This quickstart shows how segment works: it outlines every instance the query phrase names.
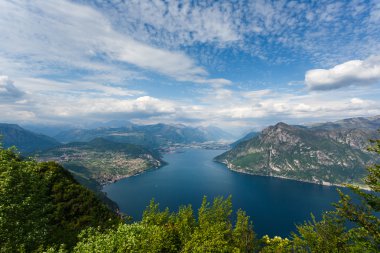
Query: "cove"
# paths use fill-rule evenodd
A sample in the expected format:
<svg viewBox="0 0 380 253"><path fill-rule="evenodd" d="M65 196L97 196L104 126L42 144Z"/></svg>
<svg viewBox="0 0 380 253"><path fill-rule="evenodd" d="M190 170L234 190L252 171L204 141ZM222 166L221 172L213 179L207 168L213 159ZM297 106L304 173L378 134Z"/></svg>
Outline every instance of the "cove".
<svg viewBox="0 0 380 253"><path fill-rule="evenodd" d="M142 213L153 197L159 203L161 210L168 206L171 211L176 211L180 205L191 204L196 213L205 194L210 202L215 197L232 195L233 207L235 211L240 208L246 211L253 222L255 232L260 236L267 234L271 236L278 235L284 237L289 236L292 231L296 231L295 224L300 224L309 219L312 212L319 219L322 212L333 209L331 203L339 200L336 187L327 186L269 177L255 176L233 172L221 164L214 162L213 158L225 151L219 150L197 149L183 149L182 152L165 154L163 159L169 164L159 169L151 170L139 175L123 179L111 184L104 186L103 190L107 196L118 204L121 211L131 216L136 220L141 219Z"/></svg>

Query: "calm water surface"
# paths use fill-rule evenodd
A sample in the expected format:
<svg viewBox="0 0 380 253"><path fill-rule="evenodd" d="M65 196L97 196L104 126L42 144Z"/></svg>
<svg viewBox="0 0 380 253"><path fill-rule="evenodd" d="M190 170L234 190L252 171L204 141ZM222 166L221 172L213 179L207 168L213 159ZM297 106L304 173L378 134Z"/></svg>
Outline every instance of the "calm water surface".
<svg viewBox="0 0 380 253"><path fill-rule="evenodd" d="M103 189L111 199L117 203L122 211L138 220L141 216L142 212L153 197L159 203L161 208L169 207L172 211L177 210L179 205L190 203L196 211L199 207L203 196L207 195L210 201L216 196L232 196L234 211L241 207L253 220L255 231L259 236L266 234L271 235L288 236L291 231L295 231L295 224L299 224L310 217L310 213L315 214L318 218L323 210L332 210L331 203L338 201L338 195L335 187L330 187L288 180L266 177L248 175L234 172L227 169L224 165L213 162L213 158L224 151L219 150L185 149L183 153L175 153L163 155L168 165L156 170L152 170L137 176L124 179L106 186Z"/></svg>

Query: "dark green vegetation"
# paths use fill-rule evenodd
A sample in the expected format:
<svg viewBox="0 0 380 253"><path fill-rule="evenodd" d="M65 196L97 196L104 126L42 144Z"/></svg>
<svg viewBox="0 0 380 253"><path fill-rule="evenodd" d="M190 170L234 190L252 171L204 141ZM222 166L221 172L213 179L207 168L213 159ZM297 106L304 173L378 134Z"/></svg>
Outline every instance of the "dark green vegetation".
<svg viewBox="0 0 380 253"><path fill-rule="evenodd" d="M231 198L216 198L211 205L204 197L196 219L192 206L182 206L176 213L171 213L168 209L160 210L158 205L153 200L143 214L143 220L130 224L124 223L107 209L93 194L76 183L69 173L54 162L42 163L20 159L12 150L0 149L0 156L0 246L0 252L30 252L34 251L61 252L265 252L378 252L380 248L380 221L378 217L380 209L380 165L374 165L368 168L368 175L365 181L372 192L367 192L353 186L349 186L362 202L353 202L350 197L340 192L341 198L333 212L325 213L321 221L316 221L312 216L312 221L298 226L297 231L289 238L273 237L255 238L253 227L248 216L240 209L233 218L235 222L231 222L232 209ZM380 140L374 142L370 150L380 154ZM345 226L349 220L351 224L349 229ZM81 229L80 236L76 237Z"/></svg>
<svg viewBox="0 0 380 253"><path fill-rule="evenodd" d="M116 211L117 205L106 197L101 191L102 184L124 177L137 174L148 169L160 167L162 163L157 152L151 151L136 145L125 143L116 143L112 141L99 138L94 139L89 142L62 144L50 137L41 134L37 134L24 129L17 125L11 124L0 124L0 138L3 140L5 148L16 146L23 156L30 156L35 157L41 161L55 161L71 172L75 179L83 185L90 189L109 206Z"/></svg>
<svg viewBox="0 0 380 253"><path fill-rule="evenodd" d="M63 244L70 248L77 242L77 236L80 231L88 227L99 227L99 229L106 229L119 222L118 216L108 209L93 193L77 183L69 172L54 162L44 162L40 163L32 160L24 160L12 149L6 149L0 148L0 252L15 252L22 251L29 252L51 246Z"/></svg>
<svg viewBox="0 0 380 253"><path fill-rule="evenodd" d="M229 151L217 157L217 161L224 163L231 169L241 172L259 175L280 177L324 184L331 184L353 183L359 185L365 184L361 179L366 175L365 167L376 160L375 156L367 151L368 140L377 136L376 128L380 127L380 116L371 118L356 118L306 127L302 126L293 126L282 123L266 128L257 136L241 142Z"/></svg>
<svg viewBox="0 0 380 253"><path fill-rule="evenodd" d="M24 154L29 154L36 151L40 151L60 145L60 143L54 139L45 135L33 133L33 132L26 130L15 124L10 124L0 123L0 136L2 136L2 142L5 147L17 146L20 152Z"/></svg>
<svg viewBox="0 0 380 253"><path fill-rule="evenodd" d="M97 138L89 142L75 142L58 146L40 153L37 156L39 160L50 161L56 161L74 174L74 176L83 182L93 190L93 185L92 180L102 184L119 179L123 177L134 175L151 168L158 168L163 162L159 159L159 155L155 152L150 151L138 145L123 143L119 143L100 138Z"/></svg>
<svg viewBox="0 0 380 253"><path fill-rule="evenodd" d="M55 136L56 139L63 142L71 142L76 141L85 142L100 137L117 142L130 143L135 144L154 149L165 147L175 144L187 144L195 142L199 143L201 142L212 141L231 138L231 136L217 128L198 128L181 125L169 125L165 124L145 125L138 125L130 124L125 127L112 128L78 129L70 130L62 132Z"/></svg>

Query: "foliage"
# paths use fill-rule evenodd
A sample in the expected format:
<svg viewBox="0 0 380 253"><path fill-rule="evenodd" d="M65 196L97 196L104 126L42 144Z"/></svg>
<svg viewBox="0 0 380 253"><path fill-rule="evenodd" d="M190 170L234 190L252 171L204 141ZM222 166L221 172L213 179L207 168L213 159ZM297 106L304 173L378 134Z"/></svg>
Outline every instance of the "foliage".
<svg viewBox="0 0 380 253"><path fill-rule="evenodd" d="M266 235L262 237L261 242L261 248L260 252L263 253L275 252L276 253L288 252L292 252L291 242L289 239L285 238L284 239L278 236L276 236L273 238L271 238L267 235Z"/></svg>
<svg viewBox="0 0 380 253"><path fill-rule="evenodd" d="M14 148L7 149L0 148L0 252L32 251L55 245L66 244L70 247L75 244L77 235L82 229L93 226L94 227L107 228L118 222L119 218L100 202L94 194L77 183L73 178L70 173L54 162L39 163L33 160L23 160L16 152Z"/></svg>
<svg viewBox="0 0 380 253"><path fill-rule="evenodd" d="M45 180L40 180L35 161L22 161L12 148L6 150L0 150L0 239L1 251L7 252L22 250L28 251L36 248L48 239L49 225L49 221L48 214L52 212L53 206L48 200L48 186Z"/></svg>
<svg viewBox="0 0 380 253"><path fill-rule="evenodd" d="M360 204L354 202L351 197L340 192L339 191L341 199L336 205L337 215L346 219L355 224L356 229L351 232L358 239L360 238L361 243L370 249L380 251L380 220L378 217L380 210L380 164L374 164L368 168L369 175L365 179L366 184L370 188L370 192L361 189L351 185L347 185L356 195L361 200ZM374 140L372 145L369 150L380 154L380 140Z"/></svg>
<svg viewBox="0 0 380 253"><path fill-rule="evenodd" d="M179 208L178 212L170 213L168 209L160 212L159 205L152 200L147 208L144 212L142 221L131 224L122 224L115 230L108 230L105 234L91 228L81 234L81 240L75 248L74 252L253 252L254 242L254 233L248 216L240 209L237 213L237 221L235 227L232 226L231 218L232 208L231 197L224 199L221 197L215 198L211 205L204 196L202 204L198 211L198 219L194 218L192 206L183 206Z"/></svg>

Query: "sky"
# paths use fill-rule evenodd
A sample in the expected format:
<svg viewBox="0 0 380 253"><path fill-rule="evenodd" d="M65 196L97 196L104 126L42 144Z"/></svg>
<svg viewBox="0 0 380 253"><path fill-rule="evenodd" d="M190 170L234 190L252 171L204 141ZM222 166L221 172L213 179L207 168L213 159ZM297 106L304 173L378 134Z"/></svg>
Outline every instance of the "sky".
<svg viewBox="0 0 380 253"><path fill-rule="evenodd" d="M198 126L214 125L233 132L256 130L281 121L291 124L299 124L328 121L351 117L380 115L380 0L326 1L253 1L234 0L226 1L184 1L60 0L22 1L1 0L0 5L0 122L53 125L68 124L79 126L95 122L126 120L139 124L165 123Z"/></svg>

